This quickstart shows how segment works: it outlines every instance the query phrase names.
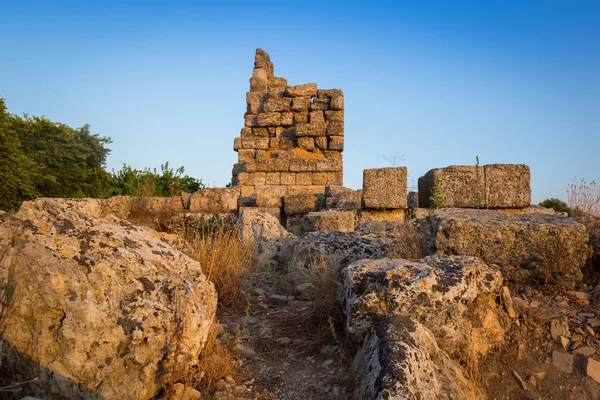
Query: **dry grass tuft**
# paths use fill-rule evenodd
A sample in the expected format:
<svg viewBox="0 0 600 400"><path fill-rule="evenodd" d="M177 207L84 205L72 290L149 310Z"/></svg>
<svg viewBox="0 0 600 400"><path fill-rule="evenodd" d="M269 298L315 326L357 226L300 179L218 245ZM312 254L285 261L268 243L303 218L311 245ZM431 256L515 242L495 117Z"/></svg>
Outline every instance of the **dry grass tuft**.
<svg viewBox="0 0 600 400"><path fill-rule="evenodd" d="M302 353L317 353L325 345L337 345L339 354L344 355L345 344L339 339L344 337L343 332L345 321L342 305L343 288L341 284L341 271L327 263L327 259L324 255L316 258L311 258L311 262L308 267L308 275L316 295L309 309L300 313L284 314L283 318L279 319L276 323L280 331L288 336L306 339L298 350Z"/></svg>
<svg viewBox="0 0 600 400"><path fill-rule="evenodd" d="M253 260L253 246L242 241L238 227L233 223L215 218L217 217L185 225L179 228L175 228L186 240L186 253L192 258L200 262L202 269L208 280L214 284L218 294L219 307L236 308L245 305L245 296L243 292L247 285L251 273L255 268Z"/></svg>
<svg viewBox="0 0 600 400"><path fill-rule="evenodd" d="M428 245L426 235L420 232L416 229L411 221L406 221L403 223L397 225L392 229L388 245L388 255L393 258L410 259L417 259L422 258L428 255Z"/></svg>
<svg viewBox="0 0 600 400"><path fill-rule="evenodd" d="M600 266L600 187L593 181L588 184L583 178L578 185L573 181L569 187L568 191L569 199L569 206L571 210L571 216L585 226L590 238L588 260L591 267L596 266Z"/></svg>

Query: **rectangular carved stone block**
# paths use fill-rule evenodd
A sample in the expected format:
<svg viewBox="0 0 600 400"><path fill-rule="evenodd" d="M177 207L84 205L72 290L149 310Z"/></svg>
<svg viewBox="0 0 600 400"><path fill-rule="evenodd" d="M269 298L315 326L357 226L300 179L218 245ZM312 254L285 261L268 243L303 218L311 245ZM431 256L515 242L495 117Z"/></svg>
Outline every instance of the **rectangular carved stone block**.
<svg viewBox="0 0 600 400"><path fill-rule="evenodd" d="M271 112L267 113L261 113L257 114L257 125L261 127L275 126L279 126L281 122L281 113L275 112Z"/></svg>
<svg viewBox="0 0 600 400"><path fill-rule="evenodd" d="M259 137L242 137L241 140L242 149L254 149L256 150L261 149L265 150L269 148L269 138Z"/></svg>
<svg viewBox="0 0 600 400"><path fill-rule="evenodd" d="M289 171L290 167L290 161L291 160L287 159L272 158L267 161L268 165L268 171L275 172L285 172Z"/></svg>
<svg viewBox="0 0 600 400"><path fill-rule="evenodd" d="M310 172L298 172L296 176L296 184L299 185L312 185L312 173Z"/></svg>
<svg viewBox="0 0 600 400"><path fill-rule="evenodd" d="M295 131L297 137L308 136L316 137L317 136L326 136L326 127L325 123L300 123L295 125Z"/></svg>
<svg viewBox="0 0 600 400"><path fill-rule="evenodd" d="M490 164L484 166L486 208L520 208L529 207L531 203L530 171L529 166L522 164Z"/></svg>
<svg viewBox="0 0 600 400"><path fill-rule="evenodd" d="M265 185L266 183L266 172L255 172L249 174L249 180L248 184L256 186L257 185Z"/></svg>
<svg viewBox="0 0 600 400"><path fill-rule="evenodd" d="M290 111L291 107L291 98L268 98L262 105L262 109L261 111L266 113L273 112L279 112Z"/></svg>
<svg viewBox="0 0 600 400"><path fill-rule="evenodd" d="M332 98L336 96L343 96L343 91L340 89L321 89L317 90L317 98Z"/></svg>
<svg viewBox="0 0 600 400"><path fill-rule="evenodd" d="M293 115L293 122L294 124L307 123L308 121L308 115L310 115L306 112L295 112Z"/></svg>
<svg viewBox="0 0 600 400"><path fill-rule="evenodd" d="M296 173L288 172L282 172L280 178L281 184L284 185L295 185L296 183Z"/></svg>
<svg viewBox="0 0 600 400"><path fill-rule="evenodd" d="M326 210L328 211L310 212L302 218L301 226L303 233L309 232L324 231L353 232L355 229L356 212L350 211Z"/></svg>
<svg viewBox="0 0 600 400"><path fill-rule="evenodd" d="M241 137L249 136L253 136L252 128L249 127L245 127L241 129L240 134Z"/></svg>
<svg viewBox="0 0 600 400"><path fill-rule="evenodd" d="M343 136L344 134L344 122L342 121L329 121L327 125L326 132L327 136Z"/></svg>
<svg viewBox="0 0 600 400"><path fill-rule="evenodd" d="M238 137L234 139L234 143L233 147L234 151L237 151L242 148L241 138L239 137Z"/></svg>
<svg viewBox="0 0 600 400"><path fill-rule="evenodd" d="M325 158L330 159L342 160L342 153L336 150L324 150L323 153L325 157Z"/></svg>
<svg viewBox="0 0 600 400"><path fill-rule="evenodd" d="M274 148L278 148L280 144L280 138L278 137L272 137L269 142L269 146L271 149Z"/></svg>
<svg viewBox="0 0 600 400"><path fill-rule="evenodd" d="M267 172L266 179L266 185L280 185L281 181L280 182L280 177L281 173L279 172Z"/></svg>
<svg viewBox="0 0 600 400"><path fill-rule="evenodd" d="M238 161L241 162L253 162L255 159L255 150L251 149L242 149L238 150Z"/></svg>
<svg viewBox="0 0 600 400"><path fill-rule="evenodd" d="M250 185L240 185L240 197L249 197L254 195L255 193L255 187Z"/></svg>
<svg viewBox="0 0 600 400"><path fill-rule="evenodd" d="M331 150L343 151L344 147L344 137L342 136L330 136L329 139L328 148Z"/></svg>
<svg viewBox="0 0 600 400"><path fill-rule="evenodd" d="M362 197L362 191L355 190L338 185L327 185L325 190L326 206L329 209L356 210L361 209Z"/></svg>
<svg viewBox="0 0 600 400"><path fill-rule="evenodd" d="M343 110L344 108L344 99L343 95L336 95L338 96L333 96L330 103L330 109L333 110Z"/></svg>
<svg viewBox="0 0 600 400"><path fill-rule="evenodd" d="M311 97L316 96L317 92L317 85L313 83L306 84L287 87L286 91L286 95L290 97Z"/></svg>
<svg viewBox="0 0 600 400"><path fill-rule="evenodd" d="M444 168L432 169L423 176L419 178L418 182L419 202L420 207L433 208L453 207L458 208L485 208L485 192L484 169L482 166L451 166Z"/></svg>
<svg viewBox="0 0 600 400"><path fill-rule="evenodd" d="M297 97L292 100L292 110L295 111L308 112L311 100L311 98L309 97Z"/></svg>
<svg viewBox="0 0 600 400"><path fill-rule="evenodd" d="M300 137L297 139L298 147L299 147L309 151L313 150L315 146L315 142L314 138L310 137Z"/></svg>
<svg viewBox="0 0 600 400"><path fill-rule="evenodd" d="M344 120L344 112L342 111L325 111L325 119L328 121L332 121L343 122Z"/></svg>
<svg viewBox="0 0 600 400"><path fill-rule="evenodd" d="M312 123L324 123L325 121L323 111L311 111L309 114L309 122Z"/></svg>
<svg viewBox="0 0 600 400"><path fill-rule="evenodd" d="M293 113L291 112L283 112L281 115L281 125L284 127L288 127L293 125Z"/></svg>
<svg viewBox="0 0 600 400"><path fill-rule="evenodd" d="M293 186L288 186L288 195L301 194L324 194L325 189L325 185L315 185L305 186L295 185Z"/></svg>
<svg viewBox="0 0 600 400"><path fill-rule="evenodd" d="M244 117L245 122L244 126L247 127L254 127L258 126L257 117L257 115L255 114L245 114Z"/></svg>
<svg viewBox="0 0 600 400"><path fill-rule="evenodd" d="M316 168L315 172L339 172L343 170L343 164L341 159L318 159L313 161L317 162L316 163Z"/></svg>
<svg viewBox="0 0 600 400"><path fill-rule="evenodd" d="M214 213L220 213L237 212L237 201L240 195L240 190L237 186L230 188L207 188L201 189L191 195L189 208L190 212L197 213L201 212Z"/></svg>
<svg viewBox="0 0 600 400"><path fill-rule="evenodd" d="M389 167L391 168L365 169L363 173L363 196L365 207L373 209L402 209L406 207L407 197L407 171L406 167Z"/></svg>
<svg viewBox="0 0 600 400"><path fill-rule="evenodd" d="M286 215L294 215L301 214L313 211L317 211L320 207L319 207L322 202L321 198L317 195L308 193L309 194L302 194L288 195L284 196L283 200L284 206L284 210Z"/></svg>
<svg viewBox="0 0 600 400"><path fill-rule="evenodd" d="M309 108L310 111L315 111L317 110L324 111L329 109L330 98L317 98L315 99L314 99Z"/></svg>
<svg viewBox="0 0 600 400"><path fill-rule="evenodd" d="M264 95L264 93L260 92L256 92L250 91L252 92L247 92L246 97L246 101L248 106L247 109L248 113L253 114L257 114L262 101L262 99Z"/></svg>
<svg viewBox="0 0 600 400"><path fill-rule="evenodd" d="M256 203L258 207L283 207L283 196L285 196L287 192L287 188L285 186L275 185L258 185L255 187L256 195Z"/></svg>
<svg viewBox="0 0 600 400"><path fill-rule="evenodd" d="M315 144L318 148L322 150L326 150L328 145L328 138L326 137L316 137L315 140Z"/></svg>
<svg viewBox="0 0 600 400"><path fill-rule="evenodd" d="M290 159L290 172L315 172L317 167L317 162L322 160L304 159Z"/></svg>
<svg viewBox="0 0 600 400"><path fill-rule="evenodd" d="M252 134L253 136L262 137L269 137L269 133L267 128L264 127L260 128L254 127L256 128L252 128Z"/></svg>

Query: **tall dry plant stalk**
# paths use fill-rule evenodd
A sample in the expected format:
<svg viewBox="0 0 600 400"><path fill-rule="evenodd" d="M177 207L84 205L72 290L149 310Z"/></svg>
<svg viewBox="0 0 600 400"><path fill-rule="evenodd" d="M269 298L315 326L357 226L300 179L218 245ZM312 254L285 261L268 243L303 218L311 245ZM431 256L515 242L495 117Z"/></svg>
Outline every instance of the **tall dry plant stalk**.
<svg viewBox="0 0 600 400"><path fill-rule="evenodd" d="M600 265L600 187L593 181L588 184L583 178L578 185L574 180L569 187L568 191L569 205L571 212L571 216L584 225L589 236L588 255L588 265L597 268L591 268L597 270ZM594 273L597 275L598 271ZM595 280L600 277L596 277Z"/></svg>
<svg viewBox="0 0 600 400"><path fill-rule="evenodd" d="M181 235L185 240L185 252L192 258L200 262L203 272L209 281L214 284L217 291L219 307L230 308L240 307L245 304L245 295L242 290L247 286L250 275L255 268L253 257L253 248L251 244L242 241L237 224L213 217L208 219L191 221L187 220L174 229L174 233Z"/></svg>
<svg viewBox="0 0 600 400"><path fill-rule="evenodd" d="M426 235L425 235L417 230L410 221L405 221L404 223L394 226L388 239L388 256L393 258L412 259L416 259L424 257L428 255L428 245Z"/></svg>

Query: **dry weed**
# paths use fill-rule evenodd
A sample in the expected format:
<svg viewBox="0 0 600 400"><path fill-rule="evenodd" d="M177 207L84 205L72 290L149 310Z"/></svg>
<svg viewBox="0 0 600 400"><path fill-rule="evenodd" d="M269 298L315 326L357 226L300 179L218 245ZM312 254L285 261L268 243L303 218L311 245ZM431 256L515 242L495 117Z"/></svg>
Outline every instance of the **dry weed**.
<svg viewBox="0 0 600 400"><path fill-rule="evenodd" d="M186 239L186 253L194 259L200 262L202 269L208 280L214 284L218 294L218 302L220 307L230 308L245 305L245 297L243 290L247 286L250 275L254 269L253 256L253 249L251 245L242 241L239 230L237 226L215 218L199 225L187 225L183 227L181 233Z"/></svg>
<svg viewBox="0 0 600 400"><path fill-rule="evenodd" d="M319 351L323 345L336 345L340 354L344 355L344 345L341 341L343 329L345 322L341 301L343 290L341 283L341 271L327 263L327 259L324 255L316 258L312 258L308 268L308 276L313 287L315 295L310 308L304 312L287 314L277 322L278 328L288 336L296 337L305 339L299 351L303 353L314 353Z"/></svg>
<svg viewBox="0 0 600 400"><path fill-rule="evenodd" d="M571 216L585 226L590 238L589 245L589 255L588 253L589 266L600 266L600 187L593 181L588 184L583 178L578 185L573 181L569 187L568 194L569 206L571 210Z"/></svg>
<svg viewBox="0 0 600 400"><path fill-rule="evenodd" d="M424 234L418 232L410 221L405 221L404 223L396 225L392 230L390 237L388 240L388 255L393 258L410 259L417 259L422 258L428 255L428 248L427 239Z"/></svg>

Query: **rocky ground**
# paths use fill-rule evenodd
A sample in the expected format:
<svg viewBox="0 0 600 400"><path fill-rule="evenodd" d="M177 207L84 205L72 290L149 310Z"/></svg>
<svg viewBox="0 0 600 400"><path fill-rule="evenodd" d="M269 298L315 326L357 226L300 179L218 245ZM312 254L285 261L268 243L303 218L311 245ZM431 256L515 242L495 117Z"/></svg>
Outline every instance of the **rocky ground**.
<svg viewBox="0 0 600 400"><path fill-rule="evenodd" d="M345 345L336 342L335 329L328 335L315 335L315 331L323 331L323 327L309 326L302 323L310 314L314 305L312 301L299 299L296 295L284 294L277 275L270 272L259 272L253 276L252 287L249 292L246 310L221 312L217 317L222 327L220 340L233 344L234 350L240 357L245 377L237 382L231 376L218 382L213 395L214 399L344 399L349 398L349 388L348 355Z"/></svg>

